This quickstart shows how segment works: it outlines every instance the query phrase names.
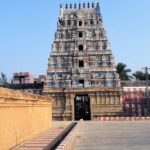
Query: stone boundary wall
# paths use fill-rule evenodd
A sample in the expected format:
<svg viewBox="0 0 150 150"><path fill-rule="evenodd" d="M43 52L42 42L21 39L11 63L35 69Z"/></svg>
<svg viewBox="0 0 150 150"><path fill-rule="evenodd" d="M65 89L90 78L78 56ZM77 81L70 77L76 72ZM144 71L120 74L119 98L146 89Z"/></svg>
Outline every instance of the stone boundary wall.
<svg viewBox="0 0 150 150"><path fill-rule="evenodd" d="M30 94L24 93L19 91L7 89L5 88L0 88L0 140L0 149L5 150L11 149L21 143L29 139L46 130L52 127L52 100L49 98L41 96Z"/></svg>
<svg viewBox="0 0 150 150"><path fill-rule="evenodd" d="M129 117L137 116L139 117L144 116L148 116L147 103L145 100L145 87L123 87L122 100L123 105L123 109L125 116L131 116Z"/></svg>
<svg viewBox="0 0 150 150"><path fill-rule="evenodd" d="M101 122L108 121L137 121L150 120L150 117L100 117L96 120Z"/></svg>
<svg viewBox="0 0 150 150"><path fill-rule="evenodd" d="M82 126L83 120L80 120L77 124L72 130L66 137L59 145L56 149L57 150L73 150L74 148L76 136L78 135L79 130Z"/></svg>

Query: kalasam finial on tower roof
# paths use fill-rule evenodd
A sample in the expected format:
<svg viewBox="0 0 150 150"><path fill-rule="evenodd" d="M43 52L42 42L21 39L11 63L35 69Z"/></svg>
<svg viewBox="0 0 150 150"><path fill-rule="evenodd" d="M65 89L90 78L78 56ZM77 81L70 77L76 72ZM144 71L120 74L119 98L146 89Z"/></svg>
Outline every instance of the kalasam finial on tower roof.
<svg viewBox="0 0 150 150"><path fill-rule="evenodd" d="M68 9L68 4L66 4L66 9Z"/></svg>
<svg viewBox="0 0 150 150"><path fill-rule="evenodd" d="M94 8L94 3L92 3L92 8Z"/></svg>
<svg viewBox="0 0 150 150"><path fill-rule="evenodd" d="M72 9L72 4L70 4L70 9Z"/></svg>
<svg viewBox="0 0 150 150"><path fill-rule="evenodd" d="M90 3L88 1L87 7L90 8Z"/></svg>
<svg viewBox="0 0 150 150"><path fill-rule="evenodd" d="M83 8L85 8L85 3L83 3Z"/></svg>
<svg viewBox="0 0 150 150"><path fill-rule="evenodd" d="M96 8L96 12L97 16L101 16L100 10L100 6L98 1Z"/></svg>
<svg viewBox="0 0 150 150"><path fill-rule="evenodd" d="M75 2L74 7L75 10L77 8L77 4Z"/></svg>
<svg viewBox="0 0 150 150"><path fill-rule="evenodd" d="M79 2L79 9L81 9L81 4Z"/></svg>

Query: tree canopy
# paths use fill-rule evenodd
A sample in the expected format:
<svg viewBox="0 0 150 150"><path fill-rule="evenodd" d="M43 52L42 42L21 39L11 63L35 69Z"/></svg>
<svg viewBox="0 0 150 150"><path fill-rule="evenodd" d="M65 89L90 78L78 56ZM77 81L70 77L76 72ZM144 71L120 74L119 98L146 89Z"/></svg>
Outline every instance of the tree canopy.
<svg viewBox="0 0 150 150"><path fill-rule="evenodd" d="M0 76L0 85L4 86L8 85L8 81L6 75L3 73L1 73Z"/></svg>
<svg viewBox="0 0 150 150"><path fill-rule="evenodd" d="M136 72L132 74L136 79L137 80L146 80L146 73L144 73L141 71L136 71ZM148 74L148 78L150 81L150 74Z"/></svg>
<svg viewBox="0 0 150 150"><path fill-rule="evenodd" d="M129 73L131 72L131 69L126 68L127 66L127 65L123 63L118 63L116 67L117 72L119 75L121 80L125 81L133 79L131 78L133 77L128 74Z"/></svg>

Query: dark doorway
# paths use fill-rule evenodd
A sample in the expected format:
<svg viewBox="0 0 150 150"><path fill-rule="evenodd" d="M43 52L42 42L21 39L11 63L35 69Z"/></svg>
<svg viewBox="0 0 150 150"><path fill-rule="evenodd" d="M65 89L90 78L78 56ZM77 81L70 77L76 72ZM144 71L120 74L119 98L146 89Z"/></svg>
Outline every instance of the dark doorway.
<svg viewBox="0 0 150 150"><path fill-rule="evenodd" d="M79 45L79 51L83 51L83 45Z"/></svg>
<svg viewBox="0 0 150 150"><path fill-rule="evenodd" d="M75 120L81 120L79 119L87 120L91 120L90 104L90 99L88 95L76 95L75 100Z"/></svg>
<svg viewBox="0 0 150 150"><path fill-rule="evenodd" d="M80 69L82 67L84 67L84 61L83 60L79 60L79 65Z"/></svg>
<svg viewBox="0 0 150 150"><path fill-rule="evenodd" d="M83 33L81 32L79 32L79 37L83 37Z"/></svg>
<svg viewBox="0 0 150 150"><path fill-rule="evenodd" d="M79 26L82 26L82 21L79 21Z"/></svg>

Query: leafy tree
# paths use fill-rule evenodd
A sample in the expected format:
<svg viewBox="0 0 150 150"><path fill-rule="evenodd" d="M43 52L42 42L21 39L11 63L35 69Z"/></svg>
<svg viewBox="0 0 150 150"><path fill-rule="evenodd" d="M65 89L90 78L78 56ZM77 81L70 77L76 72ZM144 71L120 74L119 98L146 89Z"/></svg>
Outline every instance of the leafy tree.
<svg viewBox="0 0 150 150"><path fill-rule="evenodd" d="M136 72L132 74L136 79L137 80L146 80L146 73L144 73L141 71L136 71ZM150 74L148 74L148 78L150 81Z"/></svg>
<svg viewBox="0 0 150 150"><path fill-rule="evenodd" d="M0 78L0 85L5 86L9 85L8 84L8 81L6 75L3 73L1 73Z"/></svg>
<svg viewBox="0 0 150 150"><path fill-rule="evenodd" d="M133 79L131 78L133 77L128 74L129 73L131 72L131 69L126 68L127 66L127 65L123 63L118 63L116 67L117 72L119 75L121 80L125 81Z"/></svg>

